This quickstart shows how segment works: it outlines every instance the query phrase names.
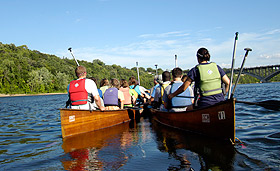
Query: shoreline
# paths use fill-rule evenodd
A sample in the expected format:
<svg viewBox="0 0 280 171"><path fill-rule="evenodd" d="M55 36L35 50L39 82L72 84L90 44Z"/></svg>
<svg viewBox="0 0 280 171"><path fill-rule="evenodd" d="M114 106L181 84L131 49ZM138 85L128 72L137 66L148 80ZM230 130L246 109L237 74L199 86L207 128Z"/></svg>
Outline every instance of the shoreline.
<svg viewBox="0 0 280 171"><path fill-rule="evenodd" d="M33 96L48 95L55 95L64 94L68 94L66 93L40 93L38 94L0 94L0 97L12 97L27 96Z"/></svg>

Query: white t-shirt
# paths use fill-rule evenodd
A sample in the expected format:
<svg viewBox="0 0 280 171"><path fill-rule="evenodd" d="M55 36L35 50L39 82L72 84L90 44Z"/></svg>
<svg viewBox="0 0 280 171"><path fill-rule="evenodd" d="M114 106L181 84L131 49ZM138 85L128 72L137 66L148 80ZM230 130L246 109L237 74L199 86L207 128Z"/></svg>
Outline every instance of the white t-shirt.
<svg viewBox="0 0 280 171"><path fill-rule="evenodd" d="M97 87L94 81L90 79L85 79L85 88L87 92L92 94L93 97L97 95L99 96L99 94L97 88ZM97 109L94 107L96 106L92 104L94 103L89 103L87 100L87 104L74 106L71 106L72 109L85 109L89 110L91 106L92 111L93 110ZM67 88L68 93L69 95L69 89L70 83ZM78 78L77 80L79 80Z"/></svg>

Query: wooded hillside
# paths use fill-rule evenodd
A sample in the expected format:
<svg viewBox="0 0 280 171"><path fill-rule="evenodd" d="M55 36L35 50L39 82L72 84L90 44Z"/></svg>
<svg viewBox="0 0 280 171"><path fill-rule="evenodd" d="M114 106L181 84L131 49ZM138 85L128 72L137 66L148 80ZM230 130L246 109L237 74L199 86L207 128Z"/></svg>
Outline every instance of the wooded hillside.
<svg viewBox="0 0 280 171"><path fill-rule="evenodd" d="M67 86L71 80L76 79L74 71L76 67L75 60L66 58L62 59L54 55L45 54L35 50L30 50L26 45L18 46L18 47L13 44L2 44L0 41L0 94L19 94L26 93L24 94L43 93L66 92ZM82 61L78 60L79 64L85 66L87 69L87 76L97 78L98 82L103 78L112 79L110 78L125 79L129 80L129 77L134 76L137 78L137 68L135 67L130 69L122 67L118 65L107 65L98 59L94 59L92 62ZM145 69L139 66L140 79L141 85L147 88L151 88L152 87L155 70L151 68ZM162 69L158 69L158 73L162 73Z"/></svg>
<svg viewBox="0 0 280 171"><path fill-rule="evenodd" d="M71 80L76 79L74 72L76 65L74 59L63 58L62 59L54 55L45 54L35 50L30 50L26 45L16 46L13 44L4 44L0 43L0 94L26 94L49 93L66 92L67 86ZM107 65L98 59L93 59L93 62L82 61L78 60L79 64L85 66L87 69L87 77L95 77L98 81L98 88L99 86L99 81L104 78L110 79L114 78L121 79L129 79L129 77L133 76L137 78L137 68L135 67L130 69L121 67L121 66L115 64L111 65ZM147 88L151 88L153 85L153 79L156 72L155 69L139 67L140 79L141 85ZM240 79L239 83L255 83L260 81L253 77L244 74ZM280 76L279 74L270 81L280 81ZM188 68L182 68L185 75L188 71ZM164 71L160 68L156 71L160 74Z"/></svg>

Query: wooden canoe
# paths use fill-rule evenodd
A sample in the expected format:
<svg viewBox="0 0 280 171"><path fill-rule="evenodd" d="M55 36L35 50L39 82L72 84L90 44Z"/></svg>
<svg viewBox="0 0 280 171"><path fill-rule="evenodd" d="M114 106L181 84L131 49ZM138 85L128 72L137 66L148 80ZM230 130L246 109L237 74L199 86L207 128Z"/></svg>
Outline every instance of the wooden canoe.
<svg viewBox="0 0 280 171"><path fill-rule="evenodd" d="M150 109L154 119L160 123L164 124L171 127L177 128L188 131L194 132L216 138L220 139L229 140L235 143L235 99L230 99L205 108L197 109L192 110L183 112L168 112L160 111L156 109Z"/></svg>
<svg viewBox="0 0 280 171"><path fill-rule="evenodd" d="M105 128L120 124L126 122L127 122L134 118L137 113L137 108L136 110L132 109L110 110L103 111L97 110L92 111L86 110L74 109L70 109L62 108L61 110L60 108L61 125L62 137L64 138L70 136L88 132Z"/></svg>

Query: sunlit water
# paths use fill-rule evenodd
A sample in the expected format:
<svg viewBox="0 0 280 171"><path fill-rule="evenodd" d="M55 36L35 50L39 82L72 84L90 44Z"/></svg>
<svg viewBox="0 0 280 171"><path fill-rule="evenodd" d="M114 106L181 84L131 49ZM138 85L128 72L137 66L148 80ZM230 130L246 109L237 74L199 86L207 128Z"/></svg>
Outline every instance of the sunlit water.
<svg viewBox="0 0 280 171"><path fill-rule="evenodd" d="M154 170L189 170L190 168L197 170L280 170L280 111L271 110L259 106L236 103L236 135L242 142L234 146L212 139L189 133L168 128L156 123L149 117L142 117L139 121L122 124L114 127L76 136L63 140L61 136L60 117L58 109L64 107L68 95L50 95L46 96L4 97L0 99L0 170ZM256 84L238 85L235 96L238 100L256 102L273 99L280 100L280 83L266 83L264 84Z"/></svg>

